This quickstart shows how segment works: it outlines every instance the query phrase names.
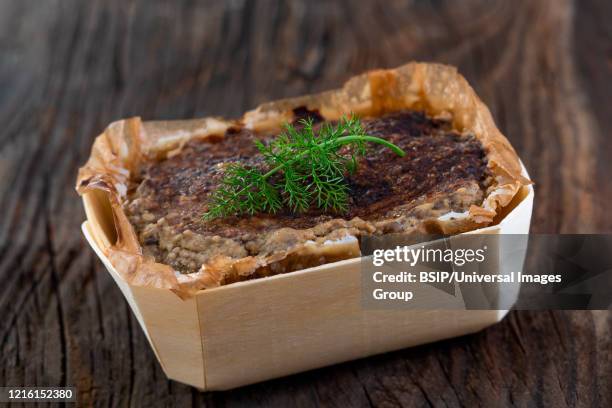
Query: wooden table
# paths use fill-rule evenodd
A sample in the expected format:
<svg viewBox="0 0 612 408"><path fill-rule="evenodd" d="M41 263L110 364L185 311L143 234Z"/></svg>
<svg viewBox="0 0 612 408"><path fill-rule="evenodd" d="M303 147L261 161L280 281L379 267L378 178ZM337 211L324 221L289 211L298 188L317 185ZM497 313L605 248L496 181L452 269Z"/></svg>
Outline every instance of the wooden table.
<svg viewBox="0 0 612 408"><path fill-rule="evenodd" d="M79 227L85 216L73 186L77 169L85 161L94 137L111 121L136 114L146 119L171 119L215 115L234 116L264 101L337 87L350 76L372 67L393 67L413 59L445 62L458 66L490 108L498 124L520 154L537 185L533 232L611 232L610 201L612 197L612 103L612 2L602 1L415 1L209 1L72 1L8 0L0 3L0 306L0 385L75 385L83 405L204 404L208 406L366 406L425 405L612 406L612 315L608 312L513 312L501 323L481 333L321 369L228 392L202 393L178 383L167 381L121 293L83 239Z"/></svg>

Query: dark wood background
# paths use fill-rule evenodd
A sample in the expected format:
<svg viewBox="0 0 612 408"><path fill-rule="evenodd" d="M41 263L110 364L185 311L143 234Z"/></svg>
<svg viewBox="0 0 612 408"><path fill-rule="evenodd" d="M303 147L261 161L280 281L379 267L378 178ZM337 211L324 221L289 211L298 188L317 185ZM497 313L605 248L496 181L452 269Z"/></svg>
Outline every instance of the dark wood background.
<svg viewBox="0 0 612 408"><path fill-rule="evenodd" d="M228 392L204 393L174 382L167 381L118 288L82 238L79 227L85 216L73 186L77 169L86 159L94 137L111 121L136 114L146 119L188 118L212 115L234 116L264 101L337 87L350 76L373 67L392 67L414 59L449 63L458 66L491 109L498 124L520 154L537 185L532 228L537 232L611 232L612 168L612 12L611 1L291 1L78 1L2 0L0 12L0 385L75 385L82 405L143 405L202 404L208 406L506 406L612 406L612 316L610 312L513 312L501 323L480 333L313 371Z"/></svg>

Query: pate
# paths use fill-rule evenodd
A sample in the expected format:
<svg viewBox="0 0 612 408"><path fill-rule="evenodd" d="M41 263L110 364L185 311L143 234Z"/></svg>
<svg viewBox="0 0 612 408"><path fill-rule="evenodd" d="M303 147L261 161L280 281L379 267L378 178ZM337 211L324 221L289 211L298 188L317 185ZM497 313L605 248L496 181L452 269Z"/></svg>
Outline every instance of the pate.
<svg viewBox="0 0 612 408"><path fill-rule="evenodd" d="M360 256L359 241L365 234L383 234L395 232L454 235L487 227L503 220L520 190L532 182L521 174L522 168L516 152L496 126L489 110L454 67L429 63L409 63L394 69L372 70L349 79L341 88L265 103L235 119L211 117L176 121L144 121L136 117L113 122L95 140L88 162L79 170L75 188L84 198L91 225L104 254L125 281L132 285L170 289L180 297L190 297L203 290L238 281L299 270ZM218 186L227 165L233 162L248 166L259 166L252 141L276 136L283 124L306 116L321 121L335 122L353 113L359 116L366 130L399 146L407 153L403 160L380 146L372 146L360 163L360 170L348 179L350 191L350 211L345 214L324 214L315 210L297 215L280 212L274 215L258 214L248 217L230 217L204 222L201 216L207 212L210 195Z"/></svg>
<svg viewBox="0 0 612 408"><path fill-rule="evenodd" d="M367 156L359 159L357 172L347 177L349 189L349 210L346 214L325 213L315 208L298 215L285 210L275 214L256 214L252 216L234 216L205 221L203 215L207 210L209 196L222 180L224 166L235 161L255 168L264 164L253 142L258 139L264 142L277 135L269 132L257 132L241 127L231 127L222 135L214 135L202 140L194 139L168 157L147 163L131 181L124 209L143 249L143 254L157 262L169 265L182 274L197 273L205 264L214 264L216 259L239 259L247 257L268 257L284 253L299 245L309 242L322 244L350 236L359 238L363 233L376 234L417 231L429 220L453 214L463 214L473 205L481 205L491 183L491 175L487 168L487 158L481 142L470 133L455 131L449 119L431 117L420 111L404 110L377 117L363 117L362 123L366 133L385 139L402 148L407 154L401 158L379 145L369 145ZM294 124L299 126L298 119L307 117L320 124L324 119L318 112L296 107L294 111ZM308 267L331 261L323 258L310 260ZM278 271L287 272L302 267L304 263ZM247 274L232 280L246 279L255 276Z"/></svg>

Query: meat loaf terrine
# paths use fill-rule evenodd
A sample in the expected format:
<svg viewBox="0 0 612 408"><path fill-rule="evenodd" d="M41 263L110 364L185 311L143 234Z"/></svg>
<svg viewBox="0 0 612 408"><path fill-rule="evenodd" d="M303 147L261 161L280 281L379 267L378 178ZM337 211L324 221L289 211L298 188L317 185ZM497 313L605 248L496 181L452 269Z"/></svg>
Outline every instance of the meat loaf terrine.
<svg viewBox="0 0 612 408"><path fill-rule="evenodd" d="M137 117L113 124L95 142L90 160L80 171L77 186L80 193L96 189L106 192L112 209L117 238L106 250L113 265L131 282L160 287L169 287L182 294L243 280L292 271L359 256L358 239L365 234L384 234L394 232L455 234L495 223L500 210L510 202L521 186L529 182L520 176L520 163L512 147L495 126L489 112L466 82L453 68L441 65L412 63L393 70L378 70L353 78L340 90L265 104L236 120L209 119L171 122L142 122ZM283 123L297 124L298 119L309 118L318 126L326 122L334 122L350 112L358 115L367 134L389 140L407 153L402 158L380 145L368 145L368 154L360 159L357 172L347 177L349 189L349 210L345 213L325 212L315 208L299 214L285 210L272 214L260 214L204 219L211 194L222 180L224 167L230 162L256 166L260 160L254 140L266 141L278 134Z"/></svg>

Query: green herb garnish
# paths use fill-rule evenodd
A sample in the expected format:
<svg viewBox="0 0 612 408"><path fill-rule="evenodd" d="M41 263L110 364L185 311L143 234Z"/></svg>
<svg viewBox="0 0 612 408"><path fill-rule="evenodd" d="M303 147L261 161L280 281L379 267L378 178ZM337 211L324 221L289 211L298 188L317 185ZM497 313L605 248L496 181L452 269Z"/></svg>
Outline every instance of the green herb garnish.
<svg viewBox="0 0 612 408"><path fill-rule="evenodd" d="M319 131L315 134L312 120L301 120L302 129L297 129L289 124L285 124L285 131L267 145L256 140L257 148L264 157L269 170L265 173L256 168L233 163L226 167L223 181L211 196L208 212L203 216L207 219L235 215L263 212L275 213L284 206L295 212L304 212L313 205L326 211L343 212L348 211L348 195L349 189L344 176L355 172L357 165L357 157L366 155L365 142L377 143L387 147L400 156L405 156L404 151L397 146L383 139L368 135L364 131L359 120L355 116L348 118L342 118L335 127L328 123L322 125ZM349 145L348 152L340 153L340 147Z"/></svg>

